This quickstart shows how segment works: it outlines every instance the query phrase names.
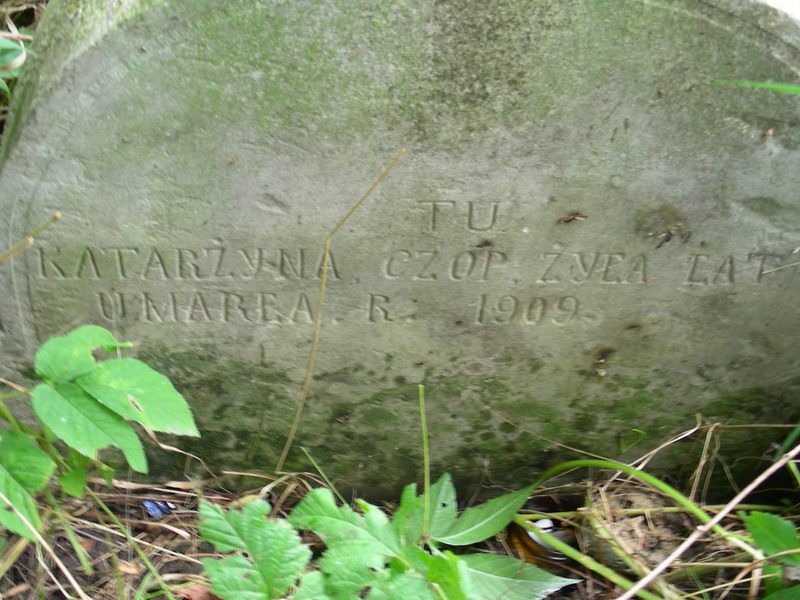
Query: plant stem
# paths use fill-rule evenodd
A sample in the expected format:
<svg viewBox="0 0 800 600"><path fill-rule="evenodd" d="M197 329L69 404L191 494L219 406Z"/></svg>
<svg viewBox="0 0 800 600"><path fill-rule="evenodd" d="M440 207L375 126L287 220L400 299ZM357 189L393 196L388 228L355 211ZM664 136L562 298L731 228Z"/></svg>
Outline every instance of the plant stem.
<svg viewBox="0 0 800 600"><path fill-rule="evenodd" d="M176 600L170 589L163 580L158 572L142 550L136 540L130 533L128 529L96 494L87 485L86 489L88 493L102 510L107 514L112 521L119 529L140 559L144 564L150 573L163 588L165 594L169 600Z"/></svg>
<svg viewBox="0 0 800 600"><path fill-rule="evenodd" d="M348 505L347 501L338 490L310 453L305 447L301 446L301 449L328 486L342 503L344 506Z"/></svg>
<svg viewBox="0 0 800 600"><path fill-rule="evenodd" d="M682 513L689 512L688 508L681 506L671 506L667 507L637 508L626 508L614 509L614 514L627 515L657 514L676 513ZM543 517L561 519L582 518L588 515L586 508L572 511L548 512L535 512L520 514L518 516L524 519L531 520L537 520ZM741 510L772 512L781 512L785 510L785 507L771 505L749 504L743 504L738 507ZM724 505L705 505L704 509L712 511L724 509Z"/></svg>
<svg viewBox="0 0 800 600"><path fill-rule="evenodd" d="M423 459L423 520L422 539L427 541L429 532L430 518L430 458L428 438L425 400L423 384L418 384L418 399L420 415L420 421L422 437Z"/></svg>
<svg viewBox="0 0 800 600"><path fill-rule="evenodd" d="M324 242L323 263L321 267L319 298L315 313L314 327L306 370L290 429L275 468L275 473L281 473L286 459L293 443L300 421L305 401L311 384L316 358L322 322L322 315L327 285L327 277L332 237L338 232L369 197L386 177L406 152L406 148L401 148L368 189L338 222L325 238Z"/></svg>
<svg viewBox="0 0 800 600"><path fill-rule="evenodd" d="M12 258L32 245L34 241L34 239L55 222L61 218L61 212L55 212L49 218L39 225L26 236L16 243L10 248L4 252L0 253L0 264Z"/></svg>
<svg viewBox="0 0 800 600"><path fill-rule="evenodd" d="M70 523L66 520L58 502L50 491L46 489L43 494L48 503L49 503L56 518L62 527L79 561L84 572L89 576L94 575L94 571L87 553L81 545Z"/></svg>
<svg viewBox="0 0 800 600"><path fill-rule="evenodd" d="M26 427L24 428L14 417L9 410L1 398L0 401L0 418L8 422L14 430L20 433L34 433Z"/></svg>

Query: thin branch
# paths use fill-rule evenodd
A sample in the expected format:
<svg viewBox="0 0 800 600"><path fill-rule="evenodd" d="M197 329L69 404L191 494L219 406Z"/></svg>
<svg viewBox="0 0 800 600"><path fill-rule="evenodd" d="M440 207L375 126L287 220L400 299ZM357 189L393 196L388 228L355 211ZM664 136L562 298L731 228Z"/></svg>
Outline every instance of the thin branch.
<svg viewBox="0 0 800 600"><path fill-rule="evenodd" d="M17 33L7 32L0 31L0 38L7 39L14 41L29 42L33 40L33 36L29 35Z"/></svg>
<svg viewBox="0 0 800 600"><path fill-rule="evenodd" d="M0 253L0 264L9 260L29 247L33 244L35 238L57 221L62 217L61 212L54 212L51 216L10 248L4 252Z"/></svg>
<svg viewBox="0 0 800 600"><path fill-rule="evenodd" d="M322 322L322 315L326 289L330 250L332 238L364 203L386 177L406 152L405 148L401 148L392 160L374 181L368 189L340 220L325 238L321 278L318 303L316 309L312 340L304 379L301 389L292 423L283 448L275 468L275 473L281 473L286 459L293 443L300 421L305 401L309 391L316 359Z"/></svg>
<svg viewBox="0 0 800 600"><path fill-rule="evenodd" d="M618 600L630 600L638 591L643 589L651 583L690 547L723 519L731 512L736 509L740 502L771 476L800 453L800 445L797 445L788 453L783 456L764 471L749 484L726 505L712 520L697 527L693 533L676 549L647 575L634 585L635 586L622 595Z"/></svg>

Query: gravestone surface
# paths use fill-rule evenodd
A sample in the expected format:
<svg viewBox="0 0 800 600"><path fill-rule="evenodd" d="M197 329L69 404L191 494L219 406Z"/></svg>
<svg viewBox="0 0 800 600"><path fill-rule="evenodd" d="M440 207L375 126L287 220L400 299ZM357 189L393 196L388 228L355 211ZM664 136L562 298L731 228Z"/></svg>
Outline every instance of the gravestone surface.
<svg viewBox="0 0 800 600"><path fill-rule="evenodd" d="M40 342L80 324L96 323L137 344L135 354L170 377L192 404L204 437L183 444L217 468L272 469L289 428L307 359L319 289L323 239L402 145L409 150L388 179L333 239L317 369L288 468L308 468L300 443L340 482L373 496L417 478L421 466L416 383L425 382L434 464L462 481L524 482L557 459L577 456L564 445L612 457L631 457L695 423L695 413L730 423L787 423L798 420L800 310L800 98L769 92L716 85L715 80L797 81L800 70L800 26L786 16L759 3L729 0L351 1L85 2L82 9L54 0L37 35L37 53L17 92L0 159L1 247L9 246L58 209L64 217L23 254L0 268L0 371L22 382ZM760 454L770 433L746 431L731 456Z"/></svg>

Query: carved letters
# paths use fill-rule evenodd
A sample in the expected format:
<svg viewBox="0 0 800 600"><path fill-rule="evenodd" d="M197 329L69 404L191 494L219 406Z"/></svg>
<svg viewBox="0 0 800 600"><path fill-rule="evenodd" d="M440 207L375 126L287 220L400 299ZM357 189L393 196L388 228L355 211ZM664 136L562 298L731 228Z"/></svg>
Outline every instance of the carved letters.
<svg viewBox="0 0 800 600"><path fill-rule="evenodd" d="M672 254L666 267L663 254L624 252L614 249L561 249L554 251L537 250L534 237L528 248L517 240L503 248L502 240L508 239L511 220L505 219L498 202L436 200L418 202L421 229L429 229L430 243L390 247L381 255L370 257L371 273L347 273L347 260L329 254L329 281L348 288L342 314L329 318L333 324L344 314L375 326L441 317L421 313L414 294L436 294L444 311L458 315L456 323L477 326L566 326L581 320L586 303L595 314L594 289L637 288L653 284L692 289L761 284L785 264L788 256L762 253L735 255L704 253ZM310 247L233 247L217 239L192 247L118 245L71 248L38 245L33 252L33 280L41 285L87 285L93 290L95 314L107 321L149 324L230 323L276 326L309 325L314 321L314 305L323 263L321 251ZM492 235L503 226L503 235Z"/></svg>

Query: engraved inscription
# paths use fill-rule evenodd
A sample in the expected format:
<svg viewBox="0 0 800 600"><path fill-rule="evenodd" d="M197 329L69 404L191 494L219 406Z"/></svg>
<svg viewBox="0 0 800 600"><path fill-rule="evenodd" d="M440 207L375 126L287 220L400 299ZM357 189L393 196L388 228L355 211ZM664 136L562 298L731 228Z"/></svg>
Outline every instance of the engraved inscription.
<svg viewBox="0 0 800 600"><path fill-rule="evenodd" d="M525 325L538 325L548 321L556 325L563 326L578 318L579 302L575 296L549 297L538 296L530 297L520 297L508 294L493 296L489 294L481 294L477 300L469 305L475 308L475 315L473 323L477 325L494 324L508 324L514 322L518 322Z"/></svg>
<svg viewBox="0 0 800 600"><path fill-rule="evenodd" d="M497 223L499 207L499 202L490 202L486 203L473 201L463 203L452 201L418 201L428 214L428 220L430 231L437 231L442 228L442 223L448 222L454 219L464 223L466 230L476 232L485 232L491 230Z"/></svg>
<svg viewBox="0 0 800 600"><path fill-rule="evenodd" d="M312 323L314 311L308 295L303 292L291 295L268 292L255 292L241 293L226 291L195 290L190 292L182 291L154 292L96 292L98 313L108 321L133 321L145 323L178 323L201 322L242 323L263 323L274 325Z"/></svg>
<svg viewBox="0 0 800 600"><path fill-rule="evenodd" d="M149 247L107 247L101 248L83 247L77 255L73 253L69 256L58 247L37 247L37 278L42 279L67 280L125 280L136 279L148 281L248 281L256 279L283 280L316 280L320 278L323 260L322 253L304 248L287 249L243 248L230 249L220 245L198 249ZM332 251L329 255L329 275L332 280L341 280L341 275Z"/></svg>
<svg viewBox="0 0 800 600"><path fill-rule="evenodd" d="M508 257L502 252L483 250L468 250L452 254L448 254L438 249L414 250L401 249L392 253L383 263L383 275L386 279L412 281L439 281L445 279L452 281L487 281L504 263L508 262Z"/></svg>
<svg viewBox="0 0 800 600"><path fill-rule="evenodd" d="M753 252L741 255L705 253L624 252L619 248L565 248L559 242L552 251L542 248L534 237L513 239L508 232L517 224L506 216L501 202L464 200L428 200L418 202L422 228L434 233L418 246L400 245L372 258L366 272L348 273L332 252L328 255L329 280L350 290L344 300L326 309L326 322L337 323L346 319L377 325L392 326L424 317L411 293L414 288L437 295L444 311L457 314L457 322L477 326L564 327L598 315L594 292L604 288L603 299L617 287L637 292L650 286L702 290L735 285L760 285L788 275L784 269L790 255ZM103 321L148 324L243 324L277 326L308 326L314 322L314 303L323 265L323 253L312 247L235 246L214 238L191 247L123 245L70 248L41 245L33 250L34 283L49 287L90 285L94 299L94 311ZM440 237L445 231L452 242L446 244ZM527 235L529 228L521 224L519 230Z"/></svg>
<svg viewBox="0 0 800 600"><path fill-rule="evenodd" d="M548 284L563 283L580 284L590 282L605 284L648 284L647 259L645 255L630 255L623 253L600 253L596 252L588 253L584 252L568 253L555 252L542 254L544 268L537 279L537 283Z"/></svg>

